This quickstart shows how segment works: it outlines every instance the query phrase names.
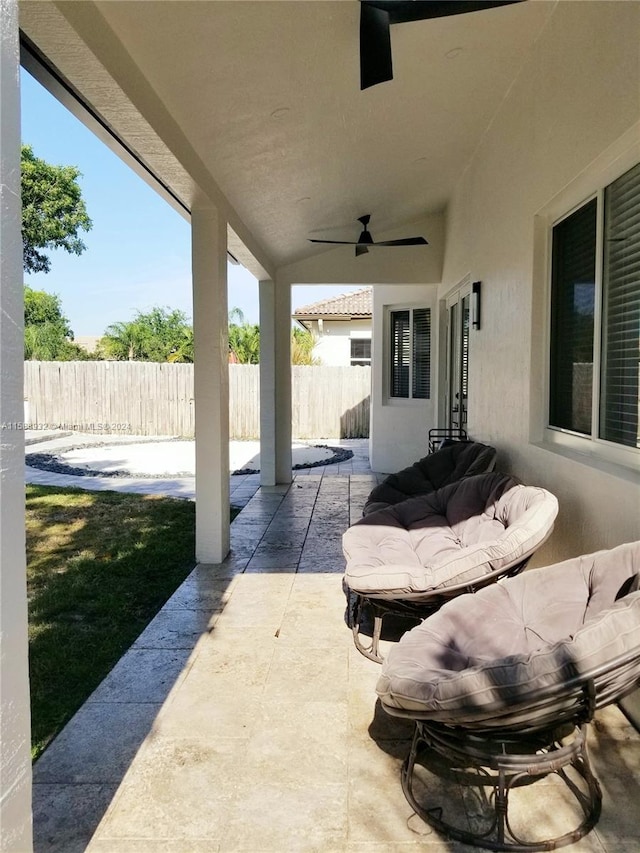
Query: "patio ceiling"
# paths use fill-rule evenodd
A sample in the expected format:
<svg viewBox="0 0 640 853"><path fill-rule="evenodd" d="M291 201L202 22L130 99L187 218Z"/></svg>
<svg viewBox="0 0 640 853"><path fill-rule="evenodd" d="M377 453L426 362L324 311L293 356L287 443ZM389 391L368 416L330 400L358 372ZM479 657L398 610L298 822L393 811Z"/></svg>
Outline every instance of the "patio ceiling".
<svg viewBox="0 0 640 853"><path fill-rule="evenodd" d="M357 239L356 216L371 213L371 230L377 239L399 230L412 237L411 223L446 209L448 199L556 3L526 2L470 14L392 26L394 80L361 92L359 85L359 3L351 0L316 2L170 2L30 2L21 4L21 29L79 94L189 209L202 193L221 207L231 226L230 248L255 274L272 273L279 267L327 250L306 238Z"/></svg>

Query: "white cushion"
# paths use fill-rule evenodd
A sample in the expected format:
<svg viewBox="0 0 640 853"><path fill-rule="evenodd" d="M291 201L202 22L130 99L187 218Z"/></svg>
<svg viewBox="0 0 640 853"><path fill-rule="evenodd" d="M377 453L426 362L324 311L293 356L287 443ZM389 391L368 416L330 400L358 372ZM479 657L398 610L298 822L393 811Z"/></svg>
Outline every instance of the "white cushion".
<svg viewBox="0 0 640 853"><path fill-rule="evenodd" d="M558 508L557 498L543 488L521 485L508 475L492 473L466 478L425 496L416 497L366 516L346 531L343 537L343 549L346 560L345 580L348 586L358 593L390 598L412 597L434 589L466 583L495 571L515 565L533 553L551 533Z"/></svg>
<svg viewBox="0 0 640 853"><path fill-rule="evenodd" d="M527 572L469 595L460 595L409 632L388 653L376 689L384 706L412 712L428 719L459 723L487 718L526 704L545 688L564 683L570 676L588 672L637 646L640 658L640 592L632 592L616 601L616 593L625 579L640 571L640 541Z"/></svg>

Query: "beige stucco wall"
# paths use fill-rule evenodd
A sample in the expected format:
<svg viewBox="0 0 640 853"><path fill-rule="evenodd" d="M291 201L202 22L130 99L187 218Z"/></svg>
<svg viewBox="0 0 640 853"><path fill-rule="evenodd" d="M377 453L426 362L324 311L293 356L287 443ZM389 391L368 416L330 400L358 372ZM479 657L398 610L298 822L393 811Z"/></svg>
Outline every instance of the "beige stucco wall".
<svg viewBox="0 0 640 853"><path fill-rule="evenodd" d="M482 283L482 329L471 334L469 428L474 437L494 443L499 450L498 464L530 482L546 486L560 498L560 512L554 535L535 559L538 564L640 538L640 478L637 472L591 462L589 457L555 452L544 444L546 353L546 258L538 214L573 182L586 187L595 160L614 159L624 140L640 139L634 124L640 120L640 4L622 2L560 3L539 39L458 186L448 212L448 227L441 296L467 273Z"/></svg>
<svg viewBox="0 0 640 853"><path fill-rule="evenodd" d="M315 319L311 324L313 334L317 341L314 347L313 354L323 365L348 367L351 363L351 338L371 338L372 320L322 320L320 324Z"/></svg>
<svg viewBox="0 0 640 853"><path fill-rule="evenodd" d="M23 332L22 243L20 233L20 162L19 158L20 124L18 23L17 4L12 0L0 0L0 207L2 214L0 221L0 421L2 425L0 436L0 852L5 853L28 853L31 849L31 779L27 620L24 514L24 437L19 425L23 416Z"/></svg>
<svg viewBox="0 0 640 853"><path fill-rule="evenodd" d="M309 258L283 266L278 271L278 282L293 284L359 284L363 286L393 282L414 283L436 283L441 281L442 263L444 247L445 222L443 214L434 214L390 231L380 232L371 229L376 241L422 235L429 241L427 246L404 247L400 250L386 248L372 249L366 254L356 257L352 247L342 246L321 251Z"/></svg>
<svg viewBox="0 0 640 853"><path fill-rule="evenodd" d="M373 287L374 320L372 346L372 381L370 431L370 463L374 471L387 473L398 471L427 454L429 429L436 426L437 414L435 379L435 354L437 350L437 312L436 287L427 285L392 285ZM410 307L430 307L432 312L432 343L431 400L390 400L387 395L388 391L386 371L389 364L385 326L389 307L397 308Z"/></svg>

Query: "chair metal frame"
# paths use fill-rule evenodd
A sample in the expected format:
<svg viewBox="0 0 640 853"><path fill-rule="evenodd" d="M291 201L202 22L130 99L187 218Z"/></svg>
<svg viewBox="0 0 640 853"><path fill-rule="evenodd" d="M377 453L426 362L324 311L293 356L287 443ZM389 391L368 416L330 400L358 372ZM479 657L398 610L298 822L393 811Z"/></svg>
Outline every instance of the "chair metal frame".
<svg viewBox="0 0 640 853"><path fill-rule="evenodd" d="M446 428L433 428L429 430L428 437L428 448L429 454L434 453L443 446L445 442L453 442L460 441L465 442L469 440L466 430L461 427L448 427Z"/></svg>
<svg viewBox="0 0 640 853"><path fill-rule="evenodd" d="M640 684L640 645L611 661L583 674L575 672L576 667L567 662L567 668L574 672L564 683L542 690L512 706L473 718L473 712L460 711L463 721L457 720L455 709L436 720L426 712L402 710L382 704L388 714L415 720L416 725L411 750L402 767L401 776L402 789L410 805L424 821L446 837L489 850L522 853L551 850L573 843L585 835L596 825L601 813L602 796L600 786L590 767L586 739L587 728L596 710L623 698ZM580 807L580 821L574 829L559 836L542 840L525 840L515 831L509 819L509 794L515 787L535 781L555 773L564 783ZM444 759L459 784L471 787L491 788L491 795L485 800L492 805L492 818L486 830L477 832L455 825L444 818L442 807L421 804L414 791L415 769L425 749ZM566 772L572 767L581 779L582 790Z"/></svg>
<svg viewBox="0 0 640 853"><path fill-rule="evenodd" d="M359 593L346 586L348 602L348 624L352 630L355 646L363 656L377 663L382 663L384 659L380 653L384 617L390 614L412 620L414 625L436 612L446 602L462 594L475 592L503 578L515 576L525 569L532 555L511 566L498 569L477 578L470 582L438 588L430 591L415 593L399 598L392 599ZM367 609L372 614L373 624L370 641L364 641L362 627L366 619Z"/></svg>

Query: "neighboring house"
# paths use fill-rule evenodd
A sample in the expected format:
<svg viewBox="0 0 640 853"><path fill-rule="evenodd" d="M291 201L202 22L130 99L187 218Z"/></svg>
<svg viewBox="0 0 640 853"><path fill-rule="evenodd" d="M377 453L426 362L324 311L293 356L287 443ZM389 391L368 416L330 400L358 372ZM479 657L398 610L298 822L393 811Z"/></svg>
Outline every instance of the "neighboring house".
<svg viewBox="0 0 640 853"><path fill-rule="evenodd" d="M96 336L83 335L74 337L74 343L86 350L89 353L94 353L102 336Z"/></svg>
<svg viewBox="0 0 640 853"><path fill-rule="evenodd" d="M313 353L322 365L341 366L365 366L371 364L372 292L372 288L368 287L354 292L342 294L296 309L292 316L297 321L312 334L316 342Z"/></svg>

